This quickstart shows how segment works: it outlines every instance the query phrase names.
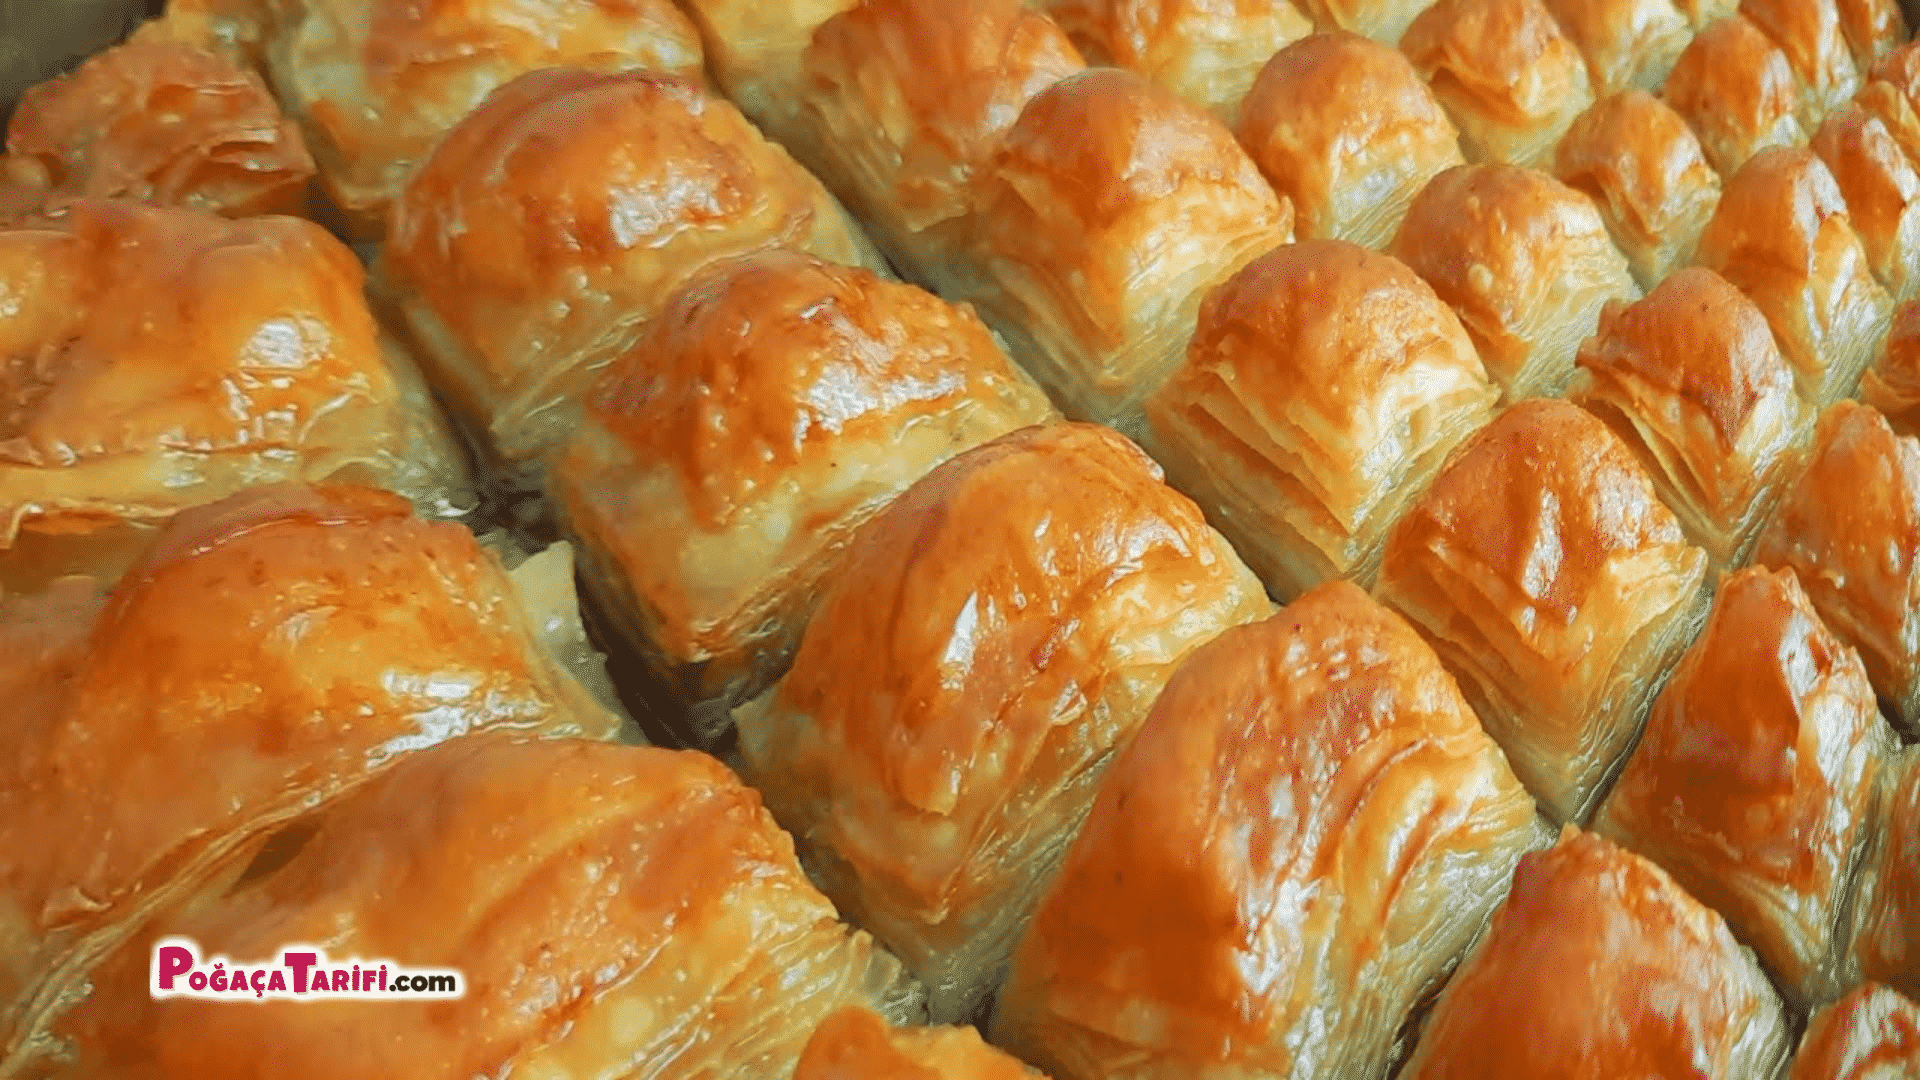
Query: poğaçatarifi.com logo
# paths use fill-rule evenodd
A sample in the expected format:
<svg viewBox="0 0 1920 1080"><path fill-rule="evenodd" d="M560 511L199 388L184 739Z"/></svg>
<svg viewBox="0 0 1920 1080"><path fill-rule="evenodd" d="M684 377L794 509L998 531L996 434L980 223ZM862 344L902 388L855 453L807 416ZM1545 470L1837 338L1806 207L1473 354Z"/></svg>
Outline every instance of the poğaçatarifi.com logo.
<svg viewBox="0 0 1920 1080"><path fill-rule="evenodd" d="M150 972L150 994L156 1000L180 997L229 1001L285 1000L310 1001L339 1000L456 1000L465 994L465 978L456 969L404 967L392 960L332 959L318 946L296 944L283 947L274 959L239 964L222 955L205 960L196 941L182 937L168 937L154 944Z"/></svg>

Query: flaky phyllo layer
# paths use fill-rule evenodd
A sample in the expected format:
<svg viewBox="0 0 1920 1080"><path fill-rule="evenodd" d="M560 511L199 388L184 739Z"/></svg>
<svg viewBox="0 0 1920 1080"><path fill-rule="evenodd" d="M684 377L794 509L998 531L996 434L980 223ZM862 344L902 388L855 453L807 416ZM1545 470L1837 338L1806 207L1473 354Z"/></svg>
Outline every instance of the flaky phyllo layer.
<svg viewBox="0 0 1920 1080"><path fill-rule="evenodd" d="M1059 425L1019 432L956 458L918 483L863 530L840 577L828 587L789 672L776 687L738 712L744 770L799 841L809 868L850 919L899 952L930 992L936 1021L966 1020L998 983L1014 940L1093 797L1099 778L1183 655L1222 629L1270 610L1258 583L1191 503L1162 485L1145 455L1105 428Z"/></svg>
<svg viewBox="0 0 1920 1080"><path fill-rule="evenodd" d="M576 676L606 690L564 582L572 573L564 551L536 555L511 574L460 525L419 520L398 497L358 488L265 487L178 516L124 580L109 591L85 579L66 578L41 594L0 598L0 635L13 640L0 681L26 709L3 735L7 778L0 786L0 1031L10 1055L79 989L87 968L158 911L240 872L269 833L422 749L484 729L606 738L620 730L621 722Z"/></svg>

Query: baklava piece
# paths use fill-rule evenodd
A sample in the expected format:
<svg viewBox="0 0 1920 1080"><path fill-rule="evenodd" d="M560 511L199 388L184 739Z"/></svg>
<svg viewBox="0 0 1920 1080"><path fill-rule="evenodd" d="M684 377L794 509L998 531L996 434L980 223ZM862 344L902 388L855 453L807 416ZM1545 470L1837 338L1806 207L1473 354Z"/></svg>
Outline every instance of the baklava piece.
<svg viewBox="0 0 1920 1080"><path fill-rule="evenodd" d="M1037 1074L1016 1059L986 1044L975 1029L968 1027L894 1027L871 1009L849 1005L832 1014L815 1032L800 1059L792 1080L1041 1080Z"/></svg>
<svg viewBox="0 0 1920 1080"><path fill-rule="evenodd" d="M1787 1080L1902 1080L1920 1073L1920 1006L1893 989L1867 982L1812 1015Z"/></svg>
<svg viewBox="0 0 1920 1080"><path fill-rule="evenodd" d="M1550 165L1555 146L1575 117L1591 105L1595 96L1584 59L1540 0L1439 0L1413 21L1400 45L1456 123L1468 161L1545 167Z"/></svg>
<svg viewBox="0 0 1920 1080"><path fill-rule="evenodd" d="M1601 98L1628 90L1657 91L1692 38L1692 26L1672 0L1545 0L1547 8L1586 60L1593 92Z"/></svg>
<svg viewBox="0 0 1920 1080"><path fill-rule="evenodd" d="M1038 0L1037 6L1048 12L1081 48L1090 63L1122 68L1139 73L1232 123L1261 68L1275 52L1313 32L1314 24L1289 0Z"/></svg>
<svg viewBox="0 0 1920 1080"><path fill-rule="evenodd" d="M1796 113L1798 86L1788 56L1751 22L1737 15L1715 21L1696 34L1667 77L1659 96L1695 130L1707 159L1723 178L1730 178L1755 152L1768 147L1805 145L1809 134Z"/></svg>
<svg viewBox="0 0 1920 1080"><path fill-rule="evenodd" d="M1721 180L1707 160L1698 138L1681 117L1659 99L1643 91L1631 90L1604 98L1577 119L1557 147L1554 168L1556 178L1593 199L1616 245L1623 251L1640 288L1650 290L1676 268L1690 263L1700 236L1721 196Z"/></svg>
<svg viewBox="0 0 1920 1080"><path fill-rule="evenodd" d="M1875 277L1897 302L1920 295L1920 174L1880 118L1850 103L1831 111L1813 137L1812 148L1827 167L1842 194L1849 224L1857 236Z"/></svg>

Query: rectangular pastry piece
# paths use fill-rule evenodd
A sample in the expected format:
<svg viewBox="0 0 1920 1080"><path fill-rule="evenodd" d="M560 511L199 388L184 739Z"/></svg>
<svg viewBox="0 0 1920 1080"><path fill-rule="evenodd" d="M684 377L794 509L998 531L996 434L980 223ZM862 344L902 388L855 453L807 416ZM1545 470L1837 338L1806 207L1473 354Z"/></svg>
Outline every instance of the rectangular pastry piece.
<svg viewBox="0 0 1920 1080"><path fill-rule="evenodd" d="M1761 311L1713 271L1691 267L1675 272L1643 299L1631 305L1610 305L1603 313L1599 332L1583 345L1578 359L1583 374L1571 398L1607 422L1637 456L1691 541L1706 551L1719 570L1744 564L1759 530L1805 460L1816 414L1798 392L1792 371L1778 348Z"/></svg>
<svg viewBox="0 0 1920 1080"><path fill-rule="evenodd" d="M1430 89L1401 52L1346 31L1316 33L1275 53L1260 72L1241 110L1236 134L1275 190L1293 205L1297 237L1346 240L1370 248L1382 248L1396 231L1412 200L1433 176L1463 162L1456 130Z"/></svg>
<svg viewBox="0 0 1920 1080"><path fill-rule="evenodd" d="M971 299L1009 343L1012 355L1043 385L1070 418L1137 428L1139 406L1180 363L1204 293L1257 256L1292 240L1292 206L1274 193L1230 131L1210 114L1138 75L1113 69L1091 69L1054 84L1031 100L1001 145L983 205L979 253L984 283Z"/></svg>
<svg viewBox="0 0 1920 1080"><path fill-rule="evenodd" d="M1440 997L1401 1076L1408 1080L1525 1080L1545 1076L1589 1078L1624 1075L1750 1080L1776 1075L1790 1050L1788 1022L1780 1001L1752 953L1739 945L1720 916L1693 898L1659 867L1599 837L1567 827L1557 846L1522 859L1510 894L1495 913L1487 931Z"/></svg>
<svg viewBox="0 0 1920 1080"><path fill-rule="evenodd" d="M1548 10L1585 59L1594 96L1603 98L1628 90L1657 91L1692 38L1694 29L1674 0L1544 0Z"/></svg>
<svg viewBox="0 0 1920 1080"><path fill-rule="evenodd" d="M1735 15L1714 21L1698 31L1661 87L1660 97L1696 131L1707 159L1724 178L1730 178L1753 154L1766 147L1804 145L1810 137L1798 114L1798 83L1786 53L1748 19Z"/></svg>
<svg viewBox="0 0 1920 1080"><path fill-rule="evenodd" d="M375 271L381 299L408 335L432 381L479 443L501 491L513 499L538 491L548 457L577 424L581 402L596 373L633 344L679 283L712 260L786 245L841 263L883 268L884 262L820 182L758 133L732 105L683 80L643 73L608 74L562 67L517 78L454 128L410 181L393 211L390 236Z"/></svg>
<svg viewBox="0 0 1920 1080"><path fill-rule="evenodd" d="M407 357L380 333L362 292L365 271L349 249L312 223L288 217L223 218L207 210L154 207L119 201L80 200L0 228L0 276L8 293L0 335L0 465L0 587L19 591L70 572L112 580L134 559L157 525L178 512L265 482L340 480L385 487L405 495L430 517L457 517L476 502L463 451Z"/></svg>
<svg viewBox="0 0 1920 1080"><path fill-rule="evenodd" d="M1862 379L1859 395L1860 400L1880 412L1897 433L1908 436L1920 436L1920 296L1896 307L1891 327L1879 354Z"/></svg>
<svg viewBox="0 0 1920 1080"><path fill-rule="evenodd" d="M1026 1080L1044 1079L1010 1055L986 1044L973 1027L895 1027L870 1009L849 1005L830 1015L812 1035L800 1060L792 1080Z"/></svg>
<svg viewBox="0 0 1920 1080"><path fill-rule="evenodd" d="M1782 49L1795 76L1798 88L1796 108L1804 130L1812 133L1819 125L1827 112L1854 97L1862 78L1854 62L1852 48L1843 29L1838 0L1741 0L1739 13Z"/></svg>
<svg viewBox="0 0 1920 1080"><path fill-rule="evenodd" d="M285 110L301 125L336 227L356 243L376 243L385 236L387 215L414 171L453 126L502 86L531 71L574 64L611 71L644 70L700 81L704 75L699 33L671 0L315 0L233 3L173 0L167 18L178 26L176 36L222 45L260 68Z"/></svg>
<svg viewBox="0 0 1920 1080"><path fill-rule="evenodd" d="M1415 18L1400 45L1457 124L1467 161L1544 167L1550 164L1555 146L1574 118L1592 104L1595 95L1584 58L1540 0L1439 0Z"/></svg>
<svg viewBox="0 0 1920 1080"><path fill-rule="evenodd" d="M1875 833L1884 775L1897 745L1879 710L1859 656L1824 626L1792 571L1749 567L1722 578L1706 628L1678 665L1651 712L1645 734L1595 818L1593 830L1657 862L1689 893L1720 913L1802 1007L1831 999L1844 989L1845 919L1861 854Z"/></svg>
<svg viewBox="0 0 1920 1080"><path fill-rule="evenodd" d="M459 970L466 992L454 1000L321 1000L312 988L294 1000L147 999L151 946L128 949L104 970L100 990L67 1025L89 1065L147 1064L162 1080L268 1074L303 1080L340 1076L647 1077L668 1080L789 1076L819 1023L844 1005L881 1009L900 1021L916 1016L916 997L895 959L837 919L832 905L804 877L789 839L726 766L706 755L568 739L529 741L485 733L415 755L318 817L317 830L287 861L227 894L162 919L144 941L178 934L242 972L277 966L292 943L320 944L331 964L354 958Z"/></svg>
<svg viewBox="0 0 1920 1080"><path fill-rule="evenodd" d="M1896 434L1883 416L1869 406L1843 400L1820 415L1812 458L1763 531L1753 557L1760 565L1793 569L1825 622L1862 656L1874 688L1909 734L1920 721L1920 441Z"/></svg>
<svg viewBox="0 0 1920 1080"><path fill-rule="evenodd" d="M1416 18L1432 4L1434 0L1297 0L1301 8L1320 30L1345 30L1388 45L1397 45Z"/></svg>
<svg viewBox="0 0 1920 1080"><path fill-rule="evenodd" d="M1233 124L1258 73L1273 54L1314 32L1314 24L1291 0L1036 0L1036 6L1046 11L1071 37L1091 64L1134 70ZM1366 7L1368 1L1347 6Z"/></svg>
<svg viewBox="0 0 1920 1080"><path fill-rule="evenodd" d="M1720 198L1721 180L1706 158L1701 142L1681 116L1661 100L1642 90L1629 90L1603 98L1574 121L1555 151L1553 176L1594 200L1616 246L1625 254L1636 281L1642 290L1651 290L1674 269L1692 262L1699 238Z"/></svg>
<svg viewBox="0 0 1920 1080"><path fill-rule="evenodd" d="M1532 399L1512 406L1465 444L1387 539L1377 594L1409 618L1460 680L1463 692L1550 818L1582 821L1632 745L1660 683L1696 631L1703 611L1707 554L1690 544L1631 451L1603 423L1573 404Z"/></svg>
<svg viewBox="0 0 1920 1080"><path fill-rule="evenodd" d="M1889 797L1871 824L1875 839L1862 861L1857 895L1852 908L1850 948L1844 973L1849 983L1870 982L1881 984L1910 997L1920 993L1920 753L1909 748L1893 771Z"/></svg>
<svg viewBox="0 0 1920 1080"><path fill-rule="evenodd" d="M789 672L770 691L736 711L743 773L794 836L810 872L851 922L875 933L927 987L935 1023L969 1020L1002 979L1011 949L1082 821L1113 755L1127 744L1177 662L1228 626L1259 618L1273 610L1258 582L1189 500L1161 483L1159 469L1133 445L1102 426L1059 424L1024 429L960 455L927 475L860 530L840 574L825 586Z"/></svg>
<svg viewBox="0 0 1920 1080"><path fill-rule="evenodd" d="M1920 295L1920 173L1880 118L1854 104L1845 104L1830 111L1812 139L1812 149L1828 168L1843 197L1849 224L1858 238L1874 276L1896 302Z"/></svg>
<svg viewBox="0 0 1920 1080"><path fill-rule="evenodd" d="M1920 1073L1920 1007L1904 995L1881 984L1865 982L1811 1016L1786 1080L1897 1080Z"/></svg>
<svg viewBox="0 0 1920 1080"><path fill-rule="evenodd" d="M1625 256L1613 244L1599 210L1591 199L1540 171L1510 165L1464 165L1439 174L1416 196L1387 251L1417 272L1458 315L1488 372L1507 401L1562 394L1574 376L1576 353L1582 341L1593 332L1606 302L1638 300L1640 294Z"/></svg>
<svg viewBox="0 0 1920 1080"><path fill-rule="evenodd" d="M1230 630L1189 657L1111 770L1086 825L1020 946L995 1019L994 1038L1062 1080L1091 1080L1120 1075L1148 1080L1211 1076L1282 1076L1306 1080L1377 1080L1386 1074L1402 1022L1459 958L1507 889L1517 862L1551 837L1526 793L1431 651L1407 625L1348 582L1320 586L1263 622Z"/></svg>
<svg viewBox="0 0 1920 1080"><path fill-rule="evenodd" d="M1715 271L1749 297L1767 318L1806 398L1818 408L1851 394L1885 338L1891 319L1894 301L1874 278L1866 251L1850 225L1847 205L1829 169L1811 149L1775 147L1756 153L1727 181L1718 207L1702 234L1694 261Z"/></svg>
<svg viewBox="0 0 1920 1080"><path fill-rule="evenodd" d="M1836 0L1840 26L1853 58L1856 69L1864 81L1877 63L1907 43L1912 35L1902 0Z"/></svg>
<svg viewBox="0 0 1920 1080"><path fill-rule="evenodd" d="M73 197L124 198L155 204L193 207L236 217L270 213L303 214L306 210L308 185L316 166L296 125L285 117L263 81L233 58L205 45L175 37L168 22L148 23L127 42L94 55L73 72L34 87L26 93L7 124L6 159L0 162L0 211Z"/></svg>
<svg viewBox="0 0 1920 1080"><path fill-rule="evenodd" d="M801 112L807 100L803 55L816 32L833 17L858 7L860 0L678 0L695 25L702 41L707 65L719 90L770 137L786 145L803 141Z"/></svg>
<svg viewBox="0 0 1920 1080"><path fill-rule="evenodd" d="M202 885L216 889L245 867L267 834L418 750L483 729L609 737L623 730L621 720L565 669L582 642L570 603L552 604L549 575L571 576L570 561L539 557L510 574L460 524L419 520L399 497L363 487L278 485L253 489L179 514L159 534L139 564L111 591L82 578L65 578L41 593L0 597L0 661L0 692L22 707L0 729L0 1061L27 1048L27 1033L62 1004L104 949L126 940L153 913Z"/></svg>
<svg viewBox="0 0 1920 1080"><path fill-rule="evenodd" d="M1042 391L1008 361L977 316L914 287L789 251L771 251L715 264L675 293L642 338L602 376L551 476L552 501L581 547L584 577L619 636L676 694L691 726L684 735L696 745L715 746L730 730L729 708L763 691L785 667L812 607L859 527L917 479L960 451L1057 416Z"/></svg>
<svg viewBox="0 0 1920 1080"><path fill-rule="evenodd" d="M965 295L977 276L972 246L986 184L998 147L1029 101L1048 86L1086 67L1064 30L1020 0L868 0L828 20L814 34L802 57L800 119L787 145L845 200L901 273L947 296Z"/></svg>
<svg viewBox="0 0 1920 1080"><path fill-rule="evenodd" d="M1855 102L1860 107L1880 118L1911 160L1920 160L1920 41L1901 46L1883 57L1871 68Z"/></svg>
<svg viewBox="0 0 1920 1080"><path fill-rule="evenodd" d="M1341 241L1316 239L1282 247L1256 260L1208 295L1185 365L1148 404L1148 447L1166 467L1173 485L1194 497L1277 597L1293 597L1329 579L1346 578L1371 586L1387 530L1424 489L1453 449L1492 418L1497 395L1455 314L1400 261Z"/></svg>

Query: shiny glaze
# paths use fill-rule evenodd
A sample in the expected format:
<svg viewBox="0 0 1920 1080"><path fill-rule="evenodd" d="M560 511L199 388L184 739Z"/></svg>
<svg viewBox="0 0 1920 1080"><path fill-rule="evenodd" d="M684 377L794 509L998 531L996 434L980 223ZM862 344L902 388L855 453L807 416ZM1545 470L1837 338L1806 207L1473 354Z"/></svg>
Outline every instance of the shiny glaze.
<svg viewBox="0 0 1920 1080"><path fill-rule="evenodd" d="M1532 167L1550 160L1553 147L1572 119L1593 102L1593 91L1584 59L1540 0L1438 0L1413 20L1400 44L1458 126L1468 162L1504 162Z"/></svg>
<svg viewBox="0 0 1920 1080"><path fill-rule="evenodd" d="M1846 39L1857 71L1865 78L1869 76L1875 64L1908 41L1911 33L1898 0L1836 0L1840 28Z"/></svg>
<svg viewBox="0 0 1920 1080"><path fill-rule="evenodd" d="M1920 718L1912 706L1920 676L1920 647L1913 613L1920 604L1920 442L1897 436L1883 417L1869 407L1847 400L1830 407L1819 419L1814 455L1762 535L1754 555L1755 563L1793 571L1828 625L1860 653L1877 693L1895 704L1899 715L1910 725Z"/></svg>
<svg viewBox="0 0 1920 1080"><path fill-rule="evenodd" d="M1907 298L1920 289L1920 273L1912 265L1920 253L1920 170L1910 161L1881 119L1851 102L1829 112L1813 137L1811 147L1827 166L1841 192L1850 225L1859 238L1876 278L1897 298Z"/></svg>
<svg viewBox="0 0 1920 1080"><path fill-rule="evenodd" d="M1594 95L1602 99L1628 89L1656 91L1692 37L1692 27L1672 0L1544 0L1549 11L1586 60Z"/></svg>
<svg viewBox="0 0 1920 1080"><path fill-rule="evenodd" d="M1522 859L1511 890L1479 948L1454 976L1426 1025L1413 1060L1401 1074L1409 1080L1589 1080L1625 1076L1742 1080L1771 1075L1786 1052L1781 1005L1750 956L1743 953L1719 916L1689 896L1656 866L1596 836L1569 829L1555 848Z"/></svg>
<svg viewBox="0 0 1920 1080"><path fill-rule="evenodd" d="M1787 1080L1906 1080L1920 1072L1920 1008L1900 993L1882 985L1869 983L1859 986L1838 1001L1819 1010L1811 1019Z"/></svg>
<svg viewBox="0 0 1920 1080"><path fill-rule="evenodd" d="M1607 299L1635 300L1639 295L1623 255L1614 247L1594 202L1543 172L1511 165L1463 165L1438 174L1415 198L1387 251L1415 270L1460 317L1488 372L1512 400L1552 391L1571 377L1574 353Z"/></svg>
<svg viewBox="0 0 1920 1080"><path fill-rule="evenodd" d="M1036 1075L1017 1060L984 1043L972 1027L890 1027L883 1018L869 1010L852 1006L832 1014L815 1032L799 1062L792 1080L1035 1080Z"/></svg>
<svg viewBox="0 0 1920 1080"><path fill-rule="evenodd" d="M321 943L332 957L394 958L411 965L462 969L469 991L458 1001L144 1002L145 965L122 964L78 1029L98 1032L88 1048L106 1059L151 1057L158 1079L253 1075L266 1071L297 1078L425 1073L466 1076L611 1076L774 1075L790 1067L819 1019L843 1003L872 1004L867 979L892 967L836 920L831 906L802 876L790 844L748 790L719 762L702 754L570 740L530 742L483 734L416 755L336 807L289 863L255 883L163 922L156 932L182 934L240 964L276 959L289 942ZM123 1024L116 1010L146 1010L144 1023Z"/></svg>
<svg viewBox="0 0 1920 1080"><path fill-rule="evenodd" d="M1892 299L1872 276L1865 251L1849 223L1847 204L1829 169L1811 149L1771 147L1756 152L1726 183L1720 203L1702 234L1695 262L1715 270L1754 301L1765 314L1807 398L1820 406L1848 393L1878 346L1893 308Z"/></svg>
<svg viewBox="0 0 1920 1080"><path fill-rule="evenodd" d="M1300 1077L1373 1076L1382 1066L1396 1027L1430 978L1450 963L1496 900L1521 853L1544 839L1527 796L1433 654L1401 620L1345 582L1318 587L1265 621L1227 631L1182 666L1110 773L1083 831L1020 948L996 1021L995 1038L1067 1080L1106 1076L1282 1075Z"/></svg>
<svg viewBox="0 0 1920 1080"><path fill-rule="evenodd" d="M1576 119L1556 149L1553 172L1559 180L1595 200L1613 238L1627 256L1643 289L1653 287L1677 265L1685 265L1720 196L1720 179L1708 162L1699 140L1681 115L1652 95L1637 88L1605 97Z"/></svg>
<svg viewBox="0 0 1920 1080"><path fill-rule="evenodd" d="M1830 0L1741 0L1739 12L1780 47L1799 81L1803 126L1809 130L1816 126L1821 115L1850 98L1859 87L1861 79L1841 23L1838 4Z"/></svg>
<svg viewBox="0 0 1920 1080"><path fill-rule="evenodd" d="M1806 134L1796 114L1797 81L1787 55L1749 20L1738 16L1715 21L1698 30L1661 87L1661 98L1688 122L1698 135L1707 158L1725 179L1732 176L1749 157L1766 146L1805 144Z"/></svg>
<svg viewBox="0 0 1920 1080"><path fill-rule="evenodd" d="M1895 749L1858 656L1825 627L1791 572L1749 566L1722 579L1707 626L1680 663L1655 704L1642 739L1596 818L1595 829L1661 863L1688 892L1717 910L1803 1000L1817 1000L1835 986L1836 933L1854 861L1877 809L1880 775Z"/></svg>
<svg viewBox="0 0 1920 1080"><path fill-rule="evenodd" d="M481 728L613 734L612 717L575 710L559 671L542 651L504 573L461 524L422 522L399 497L359 487L266 486L183 512L159 535L144 560L107 596L95 621L63 643L58 661L30 659L34 710L0 729L0 1007L10 1009L29 972L43 974L71 935L126 932L125 919L186 876L204 873L268 828L359 783L397 758Z"/></svg>
<svg viewBox="0 0 1920 1080"><path fill-rule="evenodd" d="M1883 983L1909 996L1920 994L1920 914L1920 769L1911 753L1903 761L1883 818L1885 835L1863 871L1857 906L1851 973L1866 980Z"/></svg>
<svg viewBox="0 0 1920 1080"><path fill-rule="evenodd" d="M8 125L6 147L13 167L31 160L41 171L48 189L41 197L127 198L148 203L197 207L237 217L265 213L299 213L306 207L306 184L316 168L297 127L286 118L260 78L220 53L171 37L166 23L153 23L125 43L97 54L70 74L34 87L23 96Z"/></svg>
<svg viewBox="0 0 1920 1080"><path fill-rule="evenodd" d="M1386 44L1394 44L1400 41L1408 26L1427 5L1427 0L1299 0L1299 5L1321 30L1344 29Z"/></svg>
<svg viewBox="0 0 1920 1080"><path fill-rule="evenodd" d="M1920 154L1920 42L1909 42L1890 52L1873 65L1856 100L1857 104L1880 118L1911 159Z"/></svg>
<svg viewBox="0 0 1920 1080"><path fill-rule="evenodd" d="M1438 172L1463 162L1455 127L1403 53L1351 33L1339 31L1311 35L1280 50L1262 68L1241 109L1236 134L1277 192L1294 203L1297 233L1303 237L1344 239L1375 248L1387 240L1413 194ZM1398 208L1374 222L1379 203L1391 201Z"/></svg>
<svg viewBox="0 0 1920 1080"><path fill-rule="evenodd" d="M1920 435L1920 297L1905 303L1896 309L1890 330L1882 351L1863 379L1859 399L1881 412L1896 431L1903 435Z"/></svg>
<svg viewBox="0 0 1920 1080"><path fill-rule="evenodd" d="M1137 72L1230 121L1262 66L1276 50L1313 32L1314 25L1299 7L1287 0L1040 0L1039 4L1070 36L1090 62Z"/></svg>

